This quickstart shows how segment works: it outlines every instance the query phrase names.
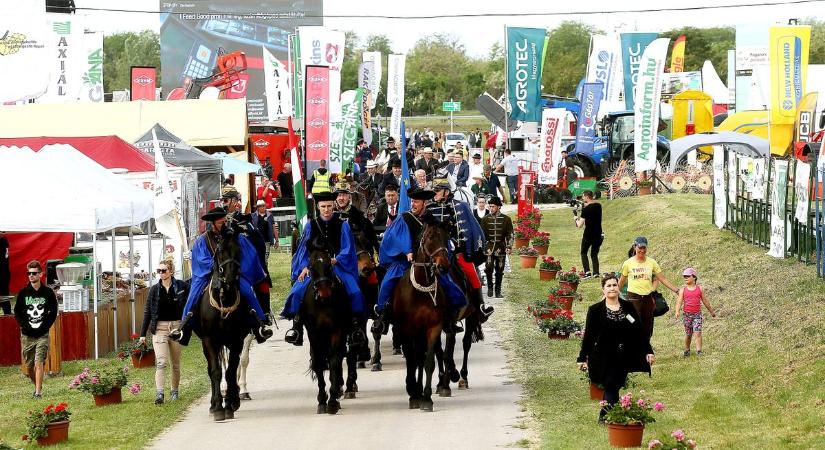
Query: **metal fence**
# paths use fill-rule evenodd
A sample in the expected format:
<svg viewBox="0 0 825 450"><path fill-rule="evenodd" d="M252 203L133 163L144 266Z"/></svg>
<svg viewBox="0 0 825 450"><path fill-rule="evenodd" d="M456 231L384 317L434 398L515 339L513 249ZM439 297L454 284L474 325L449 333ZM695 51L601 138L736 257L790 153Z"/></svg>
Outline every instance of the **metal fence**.
<svg viewBox="0 0 825 450"><path fill-rule="evenodd" d="M825 188L825 165L814 165L818 168L812 172L817 173L814 190L817 194L814 198L814 227L816 239L815 250L816 255L817 275L822 278L825 278L825 196L822 195Z"/></svg>

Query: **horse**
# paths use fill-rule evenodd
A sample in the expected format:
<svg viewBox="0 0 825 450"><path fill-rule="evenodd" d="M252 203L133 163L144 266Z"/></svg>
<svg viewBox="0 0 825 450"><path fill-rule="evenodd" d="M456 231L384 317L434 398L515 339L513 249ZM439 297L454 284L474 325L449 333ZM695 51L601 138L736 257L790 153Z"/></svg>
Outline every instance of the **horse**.
<svg viewBox="0 0 825 450"><path fill-rule="evenodd" d="M194 330L201 340L212 390L209 410L216 422L234 418L234 412L240 408L239 388L237 378L237 372L245 338L250 332L249 318L247 302L240 297L240 270L241 248L228 225L222 231L214 252L212 273L210 282L199 303L199 319ZM221 353L227 350L229 351L224 374ZM221 392L221 378L225 378L226 386L225 396Z"/></svg>
<svg viewBox="0 0 825 450"><path fill-rule="evenodd" d="M317 405L317 414L336 414L340 409L339 399L343 396L342 387L344 383L342 374L343 360L347 352L347 332L351 325L352 312L347 293L343 285L333 272L330 253L325 250L313 250L310 254L310 271L312 283L307 289L302 302L301 311L310 346L310 370L318 385ZM329 396L325 390L326 386L324 376L324 370L329 370ZM358 386L354 386L350 399L353 398Z"/></svg>
<svg viewBox="0 0 825 450"><path fill-rule="evenodd" d="M449 272L450 262L445 244L449 237L449 231L440 225L427 224L411 267L404 274L395 288L391 299L392 317L401 338L402 347L406 360L406 389L409 396L409 408L433 411L432 390L432 377L435 367L436 352L440 351L441 334L448 307L446 296L438 281L438 275Z"/></svg>

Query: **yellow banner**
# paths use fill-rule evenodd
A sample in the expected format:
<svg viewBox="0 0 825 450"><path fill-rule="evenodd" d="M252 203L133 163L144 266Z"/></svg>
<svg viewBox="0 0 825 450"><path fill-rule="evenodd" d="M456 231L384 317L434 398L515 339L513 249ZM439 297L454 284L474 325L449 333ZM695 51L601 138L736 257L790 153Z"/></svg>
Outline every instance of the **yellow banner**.
<svg viewBox="0 0 825 450"><path fill-rule="evenodd" d="M811 30L811 26L775 26L770 28L769 49L771 88L771 125L793 124L796 118L797 108L805 91L805 85L809 54Z"/></svg>
<svg viewBox="0 0 825 450"><path fill-rule="evenodd" d="M671 73L682 72L684 71L685 47L686 45L686 36L681 34L674 43L671 56L671 62L670 71Z"/></svg>

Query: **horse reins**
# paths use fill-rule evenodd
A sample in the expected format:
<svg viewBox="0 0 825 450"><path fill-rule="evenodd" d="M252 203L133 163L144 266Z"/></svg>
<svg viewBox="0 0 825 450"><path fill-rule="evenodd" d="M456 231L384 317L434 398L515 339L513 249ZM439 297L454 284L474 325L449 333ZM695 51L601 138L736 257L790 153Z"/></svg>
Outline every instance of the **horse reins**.
<svg viewBox="0 0 825 450"><path fill-rule="evenodd" d="M419 251L423 251L430 260L430 262L421 263L419 262L413 262L409 277L413 288L420 292L427 293L431 298L434 306L437 306L437 300L438 278L435 273L435 268L436 264L431 261L436 255L442 251L446 253L447 249L443 246L436 249L432 252L427 252L423 245L423 238L419 245ZM417 282L415 278L415 267L424 267L427 269L425 273L433 277L433 282L427 286L422 285Z"/></svg>
<svg viewBox="0 0 825 450"><path fill-rule="evenodd" d="M240 301L240 291L236 289L236 297L234 303L230 306L227 307L222 305L223 298L224 294L223 295L224 290L221 288L220 298L220 302L213 297L212 290L212 281L210 278L209 289L208 288L210 305L211 306L219 311L221 319L224 320L225 319L238 308Z"/></svg>

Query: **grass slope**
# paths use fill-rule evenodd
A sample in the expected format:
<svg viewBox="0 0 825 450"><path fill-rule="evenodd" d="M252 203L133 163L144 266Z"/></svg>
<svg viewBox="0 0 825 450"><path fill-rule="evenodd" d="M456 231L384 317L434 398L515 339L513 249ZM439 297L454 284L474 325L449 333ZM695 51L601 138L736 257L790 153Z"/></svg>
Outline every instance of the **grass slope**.
<svg viewBox="0 0 825 450"><path fill-rule="evenodd" d="M645 431L645 443L681 427L704 448L729 448L792 449L825 448L825 314L825 283L816 279L814 267L767 257L763 250L711 225L711 198L697 195L674 195L630 198L603 202L606 239L601 252L601 271L619 270L634 236L646 235L650 242L649 256L656 259L670 279L680 285L682 268L696 266L700 282L719 315L714 319L705 313L704 356L683 358L683 326L674 322L672 312L656 320L653 342L657 355L652 378L636 376L637 387L668 406ZM607 448L606 429L596 424L598 405L588 399L587 386L574 366L581 340L551 341L537 330L525 308L534 300L543 297L553 282L540 282L536 270L516 269L508 277L507 301L495 321L503 327L513 366L527 394L524 404L531 415L526 424L533 432L533 440L518 444L541 448ZM579 248L580 232L573 227L570 210L545 211L541 229L551 232L550 254L561 258L564 267L580 266ZM588 306L601 298L597 279L585 281L579 289L585 300L574 306L575 318L583 323ZM664 294L674 309L675 295Z"/></svg>

